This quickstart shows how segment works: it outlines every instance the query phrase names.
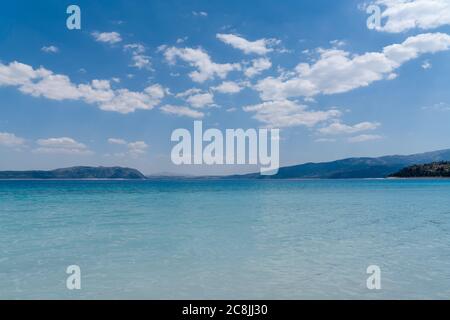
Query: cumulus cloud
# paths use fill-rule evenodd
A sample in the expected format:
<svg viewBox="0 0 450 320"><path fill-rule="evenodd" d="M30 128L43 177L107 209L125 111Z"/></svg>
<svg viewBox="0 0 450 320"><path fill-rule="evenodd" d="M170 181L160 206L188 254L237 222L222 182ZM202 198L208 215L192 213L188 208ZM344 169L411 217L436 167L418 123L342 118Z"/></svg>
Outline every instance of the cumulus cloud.
<svg viewBox="0 0 450 320"><path fill-rule="evenodd" d="M118 155L128 155L132 157L137 157L147 152L148 146L144 141L127 142L125 139L117 138L109 138L108 141L109 144L119 145L124 146L128 149L126 153L115 154Z"/></svg>
<svg viewBox="0 0 450 320"><path fill-rule="evenodd" d="M216 37L221 41L233 47L242 51L246 54L251 54L264 55L274 50L273 49L272 46L278 44L280 40L272 39L265 39L265 38L254 41L250 41L246 39L236 35L232 34L217 34Z"/></svg>
<svg viewBox="0 0 450 320"><path fill-rule="evenodd" d="M149 56L136 54L133 54L133 58L132 56L133 62L133 66L138 68L141 69L145 67L149 67L150 65L150 60Z"/></svg>
<svg viewBox="0 0 450 320"><path fill-rule="evenodd" d="M320 50L319 59L310 64L301 62L295 69L295 75L289 77L283 76L277 78L268 77L259 81L254 87L258 91L263 100L281 100L291 97L310 97L320 94L333 94L347 92L354 89L367 86L376 81L384 79L392 79L395 75L394 71L404 63L417 57L422 54L450 50L450 36L442 33L428 33L407 38L403 43L386 46L381 52L370 52L360 55L352 55L348 52L338 49Z"/></svg>
<svg viewBox="0 0 450 320"><path fill-rule="evenodd" d="M194 110L188 107L182 106L169 105L165 105L161 107L160 108L163 113L172 115L189 117L192 118L197 119L202 118L204 117L204 113L197 110Z"/></svg>
<svg viewBox="0 0 450 320"><path fill-rule="evenodd" d="M107 111L113 111L123 113L133 112L138 109L149 110L158 105L165 95L165 90L157 83L146 88L141 92L134 92L127 89L112 89L109 80L93 80L89 83L83 84L74 84L67 75L55 74L51 71L41 67L37 69L25 64L16 61L6 65L0 63L0 86L16 86L22 93L37 97L43 97L54 100L81 100L87 103L96 105L101 109Z"/></svg>
<svg viewBox="0 0 450 320"><path fill-rule="evenodd" d="M204 92L200 89L196 88L193 88L177 94L176 97L184 100L188 103L189 103L191 107L196 108L202 108L214 105L214 97L213 93L209 92Z"/></svg>
<svg viewBox="0 0 450 320"><path fill-rule="evenodd" d="M370 141L382 139L382 136L378 135L374 135L364 134L362 135L360 135L353 137L348 138L348 142L353 143L358 143L368 141Z"/></svg>
<svg viewBox="0 0 450 320"><path fill-rule="evenodd" d="M136 157L140 155L145 154L147 149L148 149L148 145L143 141L135 141L137 142L132 142L128 143L127 148L128 146L128 152L131 156Z"/></svg>
<svg viewBox="0 0 450 320"><path fill-rule="evenodd" d="M383 53L392 63L394 68L397 68L404 63L417 57L422 54L430 53L434 53L442 51L446 51L450 49L450 35L442 33L427 33L407 38L403 43L399 44L389 45L383 49Z"/></svg>
<svg viewBox="0 0 450 320"><path fill-rule="evenodd" d="M203 108L207 106L210 106L214 104L214 98L213 94L208 92L209 93L204 93L196 94L189 96L186 100L192 107L197 108Z"/></svg>
<svg viewBox="0 0 450 320"><path fill-rule="evenodd" d="M347 134L351 134L363 131L373 130L377 129L380 125L380 123L376 122L363 122L353 125L347 125L337 121L325 127L319 129L318 131L323 134L332 135Z"/></svg>
<svg viewBox="0 0 450 320"><path fill-rule="evenodd" d="M59 48L55 46L51 45L49 46L44 46L41 48L41 52L42 51L46 53L57 53L59 52Z"/></svg>
<svg viewBox="0 0 450 320"><path fill-rule="evenodd" d="M177 98L185 98L192 95L197 94L202 92L202 90L198 88L192 88L185 91L181 92L177 94L176 95Z"/></svg>
<svg viewBox="0 0 450 320"><path fill-rule="evenodd" d="M192 67L197 68L197 70L190 73L189 76L193 81L201 83L207 80L213 79L217 77L223 79L228 75L228 73L234 70L240 70L241 68L240 64L236 63L228 63L222 64L214 63L206 52L201 49L169 47L165 49L164 54L165 58L170 64L174 64L178 58L188 63Z"/></svg>
<svg viewBox="0 0 450 320"><path fill-rule="evenodd" d="M52 73L42 67L35 70L31 66L17 62L13 62L8 65L0 64L0 85L7 86L11 86L22 85L28 82L33 79L40 78L50 75Z"/></svg>
<svg viewBox="0 0 450 320"><path fill-rule="evenodd" d="M243 88L238 83L231 81L224 81L219 85L215 87L211 88L214 90L218 92L223 93L232 94L240 92Z"/></svg>
<svg viewBox="0 0 450 320"><path fill-rule="evenodd" d="M245 68L244 74L248 77L250 78L254 76L259 74L265 70L269 69L273 66L270 60L266 58L258 58L260 59L256 59L252 60L252 62L251 66L246 69Z"/></svg>
<svg viewBox="0 0 450 320"><path fill-rule="evenodd" d="M114 44L122 41L121 35L119 33L115 32L94 32L91 34L97 42L101 42L110 44Z"/></svg>
<svg viewBox="0 0 450 320"><path fill-rule="evenodd" d="M413 29L418 29L427 30L450 24L450 0L377 0L371 2L372 5L378 5L382 7L382 17L385 22L384 25L376 26L376 30L385 32L396 33L407 31Z"/></svg>
<svg viewBox="0 0 450 320"><path fill-rule="evenodd" d="M124 50L127 51L131 52L132 56L132 62L131 66L141 69L145 68L147 69L151 69L151 61L149 56L145 54L145 47L141 44L133 43L135 44L128 44L124 46Z"/></svg>
<svg viewBox="0 0 450 320"><path fill-rule="evenodd" d="M78 87L72 83L68 77L64 75L53 74L49 74L43 77L36 78L36 81L27 81L19 86L19 90L23 93L28 94L32 96L37 97L43 96L49 99L56 100L72 99L75 100L81 98L82 94ZM89 86L94 93L95 89Z"/></svg>
<svg viewBox="0 0 450 320"><path fill-rule="evenodd" d="M255 112L253 118L265 124L269 127L280 128L286 127L303 126L311 127L321 122L327 121L338 117L342 114L339 110L333 109L322 111L309 110L307 106L299 104L295 101L283 100L277 101L269 101L254 105L246 106L242 109L247 112Z"/></svg>
<svg viewBox="0 0 450 320"><path fill-rule="evenodd" d="M25 143L25 139L18 137L15 134L11 133L4 132L0 132L0 146L11 147L20 147L24 145Z"/></svg>
<svg viewBox="0 0 450 320"><path fill-rule="evenodd" d="M165 94L164 89L159 85L153 85L148 87L142 92L134 92L127 89L121 89L115 90L113 98L107 101L100 103L100 109L107 111L113 111L121 113L128 113L133 112L138 109L147 110L153 109L157 105L158 105Z"/></svg>
<svg viewBox="0 0 450 320"><path fill-rule="evenodd" d="M56 154L79 155L83 155L92 154L92 151L89 150L86 145L68 137L63 137L59 138L40 139L36 141L36 142L39 147L34 150L34 152L39 153Z"/></svg>

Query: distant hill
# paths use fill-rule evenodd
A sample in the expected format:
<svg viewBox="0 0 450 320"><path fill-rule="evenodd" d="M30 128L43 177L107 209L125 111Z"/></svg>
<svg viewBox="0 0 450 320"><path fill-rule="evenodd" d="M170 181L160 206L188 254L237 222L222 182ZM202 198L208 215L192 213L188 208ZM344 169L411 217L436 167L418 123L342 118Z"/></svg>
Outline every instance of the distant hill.
<svg viewBox="0 0 450 320"><path fill-rule="evenodd" d="M442 161L444 162L437 162L426 164L409 166L389 176L392 177L404 178L425 177L443 177L450 178L450 162Z"/></svg>
<svg viewBox="0 0 450 320"><path fill-rule="evenodd" d="M360 158L349 158L330 162L316 163L310 163L280 168L276 175L268 176L263 176L257 173L242 175L227 176L226 178L239 179L322 179L367 178L384 178L406 167L416 164L424 164L433 162L450 161L450 149L410 155L396 155L373 158L366 157Z"/></svg>
<svg viewBox="0 0 450 320"><path fill-rule="evenodd" d="M213 178L220 179L340 179L363 178L383 178L411 174L420 174L424 176L434 177L438 173L443 175L447 164L450 168L450 149L410 155L395 155L372 158L368 157L356 158L349 158L330 162L316 163L310 163L280 168L277 174L272 176L263 176L258 173L239 175L210 177L176 176L165 174L146 177L136 169L120 167L91 167L83 166L59 169L48 171L0 171L0 179L209 179ZM427 165L431 167L419 165Z"/></svg>
<svg viewBox="0 0 450 320"><path fill-rule="evenodd" d="M48 171L41 171L37 170L27 171L0 171L0 179L146 179L144 175L136 169L119 167L96 167L80 166L78 167L65 168Z"/></svg>

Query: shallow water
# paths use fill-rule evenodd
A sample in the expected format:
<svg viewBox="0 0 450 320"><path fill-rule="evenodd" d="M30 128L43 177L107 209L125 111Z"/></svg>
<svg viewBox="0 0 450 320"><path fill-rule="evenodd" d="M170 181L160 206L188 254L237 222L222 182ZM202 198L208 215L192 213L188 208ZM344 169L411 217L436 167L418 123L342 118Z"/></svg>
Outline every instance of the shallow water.
<svg viewBox="0 0 450 320"><path fill-rule="evenodd" d="M215 181L0 181L0 299L64 298L211 299L311 299L370 299L393 298L401 299L426 298L447 299L450 295L450 180L332 180L310 181ZM67 290L66 285L66 268L70 265L80 265L82 290ZM366 286L366 267L377 264L381 269L381 290L368 290Z"/></svg>

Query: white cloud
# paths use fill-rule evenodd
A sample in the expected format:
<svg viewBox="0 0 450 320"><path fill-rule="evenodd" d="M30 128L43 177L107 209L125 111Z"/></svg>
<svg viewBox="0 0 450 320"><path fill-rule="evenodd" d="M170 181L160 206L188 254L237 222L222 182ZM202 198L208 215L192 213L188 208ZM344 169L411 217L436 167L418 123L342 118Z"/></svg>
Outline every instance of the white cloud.
<svg viewBox="0 0 450 320"><path fill-rule="evenodd" d="M201 89L197 88L192 88L183 92L176 94L176 97L179 98L185 98L192 95L201 93L202 91Z"/></svg>
<svg viewBox="0 0 450 320"><path fill-rule="evenodd" d="M210 106L214 104L214 98L213 94L208 92L209 93L202 93L189 96L186 100L192 107L197 108L202 108L208 106Z"/></svg>
<svg viewBox="0 0 450 320"><path fill-rule="evenodd" d="M0 64L0 86L13 86L22 85L33 80L37 78L41 78L47 76L51 74L51 72L41 67L41 68L35 70L31 66L14 61L8 65Z"/></svg>
<svg viewBox="0 0 450 320"><path fill-rule="evenodd" d="M171 47L164 50L164 54L165 58L170 64L174 64L177 58L178 58L190 64L190 66L197 68L197 71L192 71L189 75L193 81L202 83L203 81L214 79L216 76L224 80L230 71L242 69L238 63L229 64L231 63L220 64L212 62L211 58L206 52L201 49Z"/></svg>
<svg viewBox="0 0 450 320"><path fill-rule="evenodd" d="M129 50L134 52L138 54L146 52L145 51L145 47L141 44L137 43L133 43L131 44L127 44L122 47L126 50Z"/></svg>
<svg viewBox="0 0 450 320"><path fill-rule="evenodd" d="M331 135L346 134L351 134L363 131L373 130L377 129L380 125L380 123L374 122L363 122L353 125L354 126L344 124L338 121L317 130L323 134Z"/></svg>
<svg viewBox="0 0 450 320"><path fill-rule="evenodd" d="M124 139L116 138L109 138L108 141L109 144L115 144L122 145L126 145L127 143Z"/></svg>
<svg viewBox="0 0 450 320"><path fill-rule="evenodd" d="M188 37L186 36L182 38L178 38L176 41L177 44L179 44L183 43L188 40Z"/></svg>
<svg viewBox="0 0 450 320"><path fill-rule="evenodd" d="M146 153L148 148L148 146L144 141L128 142L124 139L120 138L109 138L108 141L109 144L121 145L126 146L128 152L124 153L120 153L120 155L124 156L128 155L132 157L138 157L138 156Z"/></svg>
<svg viewBox="0 0 450 320"><path fill-rule="evenodd" d="M98 32L94 32L91 34L97 42L101 42L105 43L114 44L122 41L121 35L119 33L115 32L104 32L100 33Z"/></svg>
<svg viewBox="0 0 450 320"><path fill-rule="evenodd" d="M4 132L0 132L0 146L13 147L19 147L24 145L25 143L25 139L18 137L15 134L11 133Z"/></svg>
<svg viewBox="0 0 450 320"><path fill-rule="evenodd" d="M432 68L432 64L427 60L423 62L421 66L422 68L426 70Z"/></svg>
<svg viewBox="0 0 450 320"><path fill-rule="evenodd" d="M71 138L65 137L61 137L63 138L59 138L39 139L37 142L38 145L46 147L59 148L69 148L80 149L84 149L87 147L83 144L78 142Z"/></svg>
<svg viewBox="0 0 450 320"><path fill-rule="evenodd" d="M164 44L163 45L159 45L157 48L156 52L164 52L168 47L168 45Z"/></svg>
<svg viewBox="0 0 450 320"><path fill-rule="evenodd" d="M113 111L121 113L126 113L133 112L138 109L147 110L153 109L157 105L159 104L161 100L165 95L164 89L159 85L153 85L148 87L142 92L134 92L127 89L123 89L115 90L114 97L110 100L101 103L99 107L103 110L108 111Z"/></svg>
<svg viewBox="0 0 450 320"><path fill-rule="evenodd" d="M322 143L327 142L335 142L336 140L337 139L329 138L319 138L314 141L316 142Z"/></svg>
<svg viewBox="0 0 450 320"><path fill-rule="evenodd" d="M398 74L396 73L391 73L387 75L386 78L388 80L393 80L397 78L398 76Z"/></svg>
<svg viewBox="0 0 450 320"><path fill-rule="evenodd" d="M224 81L219 85L215 87L211 88L214 90L221 93L225 93L232 94L240 92L243 88L238 83L231 81Z"/></svg>
<svg viewBox="0 0 450 320"><path fill-rule="evenodd" d="M370 3L383 7L382 16L385 23L375 29L375 30L393 33L397 33L406 31L417 28L424 30L433 29L441 26L450 24L450 0L377 0Z"/></svg>
<svg viewBox="0 0 450 320"><path fill-rule="evenodd" d="M136 67L140 69L150 66L150 57L145 55L133 55L133 57L132 58L134 63L133 66Z"/></svg>
<svg viewBox="0 0 450 320"><path fill-rule="evenodd" d="M92 154L92 151L89 150L86 145L68 137L62 137L60 138L56 138L42 139L38 139L36 143L40 146L33 151L37 153L58 154L83 155Z"/></svg>
<svg viewBox="0 0 450 320"><path fill-rule="evenodd" d="M103 110L124 113L133 112L138 109L150 110L160 103L161 99L165 97L165 91L160 85L155 84L148 87L141 92L134 92L127 89L112 89L109 80L92 80L91 83L77 85L72 82L68 76L59 74L55 74L51 71L44 68L34 69L31 66L17 62L13 62L8 65L0 64L0 86L17 86L22 93L37 97L43 97L54 100L81 100L87 103L96 105Z"/></svg>
<svg viewBox="0 0 450 320"><path fill-rule="evenodd" d="M440 102L430 106L425 106L420 109L424 110L439 111L450 111L450 103Z"/></svg>
<svg viewBox="0 0 450 320"><path fill-rule="evenodd" d="M361 142L377 140L382 139L382 136L378 135L362 134L364 135L359 135L354 137L348 138L348 141L352 143L357 143Z"/></svg>
<svg viewBox="0 0 450 320"><path fill-rule="evenodd" d="M261 73L262 72L272 67L272 64L270 60L266 58L258 58L260 59L256 59L252 60L252 65L246 69L245 69L244 73L246 76L250 78Z"/></svg>
<svg viewBox="0 0 450 320"><path fill-rule="evenodd" d="M343 40L336 40L338 39L330 41L330 44L335 48L341 47L346 45L346 42Z"/></svg>
<svg viewBox="0 0 450 320"><path fill-rule="evenodd" d="M253 54L264 55L274 50L271 46L278 44L280 40L272 39L261 39L254 41L250 41L243 38L239 36L232 34L217 34L216 37L221 41L233 47L242 51L246 54Z"/></svg>
<svg viewBox="0 0 450 320"><path fill-rule="evenodd" d="M192 11L192 14L195 16L207 17L208 15L208 13L204 11Z"/></svg>
<svg viewBox="0 0 450 320"><path fill-rule="evenodd" d="M57 46L49 45L51 46L44 46L41 48L41 52L42 51L46 53L57 53L59 52L59 48L55 47Z"/></svg>
<svg viewBox="0 0 450 320"><path fill-rule="evenodd" d="M335 109L331 109L326 111L322 111L308 110L307 106L298 104L297 102L286 100L282 100L278 101L269 101L254 105L244 107L243 110L247 112L255 112L254 118L270 127L280 128L297 126L301 125L311 127L321 122L336 118L340 116L341 112Z"/></svg>
<svg viewBox="0 0 450 320"><path fill-rule="evenodd" d="M383 53L393 64L394 68L398 67L402 64L417 57L422 54L429 53L434 53L442 51L446 51L450 49L450 35L443 33L429 33L413 36L408 38L401 44L396 44L388 46L383 49Z"/></svg>
<svg viewBox="0 0 450 320"><path fill-rule="evenodd" d="M143 141L135 141L137 142L132 142L128 143L127 148L128 146L128 152L131 156L136 157L140 155L145 154L147 149L148 149L148 145Z"/></svg>
<svg viewBox="0 0 450 320"><path fill-rule="evenodd" d="M197 110L193 110L193 109L183 106L167 105L165 105L160 108L161 109L163 113L175 115L180 116L184 116L197 119L198 118L202 118L204 117L204 113Z"/></svg>
<svg viewBox="0 0 450 320"><path fill-rule="evenodd" d="M23 83L19 88L20 92L27 94L37 97L43 96L49 99L56 100L62 100L67 99L76 100L81 98L82 94L77 86L73 84L67 76L63 75L54 74L50 74L34 82L31 81Z"/></svg>
<svg viewBox="0 0 450 320"><path fill-rule="evenodd" d="M196 88L192 88L177 94L176 93L175 97L183 99L193 107L196 108L201 108L214 105L214 97L213 93L209 92L204 92L200 89Z"/></svg>
<svg viewBox="0 0 450 320"><path fill-rule="evenodd" d="M151 69L151 60L149 56L145 54L145 50L146 51L144 46L140 44L135 43L133 44L128 44L124 46L124 50L126 51L130 51L132 55L132 59L133 63L130 65L139 69L147 68L145 69Z"/></svg>
<svg viewBox="0 0 450 320"><path fill-rule="evenodd" d="M393 71L408 61L426 53L433 53L450 49L450 36L442 33L428 33L407 38L403 43L386 46L382 52L370 52L360 55L352 55L348 52L336 49L320 50L320 58L312 64L301 63L295 68L296 74L287 79L283 76L277 78L269 77L259 81L254 87L258 91L263 100L281 100L291 97L310 97L320 94L333 94L347 92L354 89L367 86L373 82L384 79L392 79Z"/></svg>

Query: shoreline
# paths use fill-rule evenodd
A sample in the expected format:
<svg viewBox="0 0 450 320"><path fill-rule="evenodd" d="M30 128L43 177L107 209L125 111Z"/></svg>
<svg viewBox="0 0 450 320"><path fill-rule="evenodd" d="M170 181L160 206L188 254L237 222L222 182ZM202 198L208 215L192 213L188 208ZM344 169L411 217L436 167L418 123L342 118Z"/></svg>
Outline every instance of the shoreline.
<svg viewBox="0 0 450 320"><path fill-rule="evenodd" d="M329 178L297 178L275 179L245 178L231 178L209 177L193 177L187 178L181 177L169 178L150 178L144 179L133 179L111 178L78 178L56 179L37 179L33 178L13 179L0 179L0 182L5 181L136 181L206 181L262 181L311 181L349 181L353 180L357 181L384 180L450 180L450 177L410 177L406 178L402 177L370 178L341 178L337 179Z"/></svg>

